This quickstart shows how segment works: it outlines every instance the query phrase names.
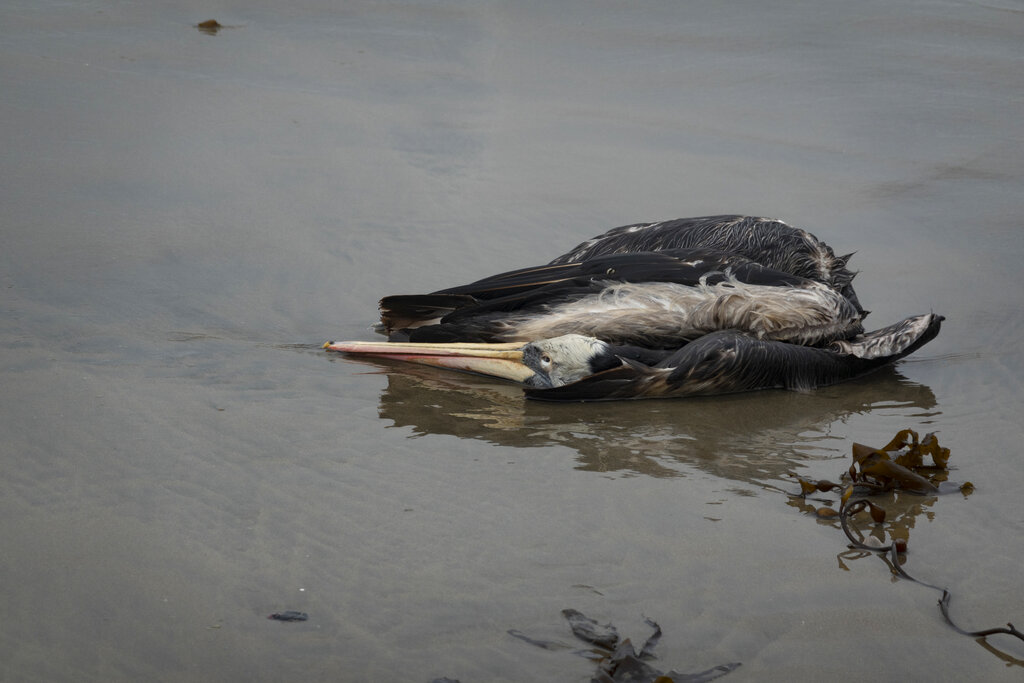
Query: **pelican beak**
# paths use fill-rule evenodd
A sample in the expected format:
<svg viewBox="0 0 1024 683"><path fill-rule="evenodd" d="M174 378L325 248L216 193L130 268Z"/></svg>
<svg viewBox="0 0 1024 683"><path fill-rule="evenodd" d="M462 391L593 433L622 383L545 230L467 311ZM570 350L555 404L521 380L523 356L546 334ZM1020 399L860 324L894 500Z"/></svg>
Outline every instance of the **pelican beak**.
<svg viewBox="0 0 1024 683"><path fill-rule="evenodd" d="M346 341L342 342L328 342L323 345L324 350L356 355L364 355L399 360L437 367L476 373L522 383L534 376L534 372L522 363L522 343L419 343Z"/></svg>

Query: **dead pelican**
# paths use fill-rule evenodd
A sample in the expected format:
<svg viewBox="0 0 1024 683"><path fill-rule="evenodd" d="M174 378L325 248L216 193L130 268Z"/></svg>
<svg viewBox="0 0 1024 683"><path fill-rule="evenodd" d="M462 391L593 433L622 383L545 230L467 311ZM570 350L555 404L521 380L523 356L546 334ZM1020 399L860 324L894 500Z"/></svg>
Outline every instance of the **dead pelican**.
<svg viewBox="0 0 1024 683"><path fill-rule="evenodd" d="M592 400L717 394L768 388L806 389L840 382L908 355L938 334L942 316L918 316L865 335L861 322L866 314L855 295L847 260L811 234L776 220L738 216L718 216L622 226L582 243L548 264L499 274L469 284L422 295L384 296L378 330L388 336L388 343L343 342L324 345L331 350L379 355L488 374L526 383L528 397L552 400Z"/></svg>

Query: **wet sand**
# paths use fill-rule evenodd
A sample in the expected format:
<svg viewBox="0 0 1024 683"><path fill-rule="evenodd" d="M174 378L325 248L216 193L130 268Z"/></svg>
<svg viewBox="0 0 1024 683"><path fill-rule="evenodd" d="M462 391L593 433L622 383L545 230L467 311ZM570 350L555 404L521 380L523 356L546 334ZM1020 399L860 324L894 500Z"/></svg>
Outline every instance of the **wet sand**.
<svg viewBox="0 0 1024 683"><path fill-rule="evenodd" d="M848 556L838 524L811 517L786 473L835 480L848 466L853 441L882 446L899 428L935 431L952 453L953 479L977 486L972 496L903 497L887 503L910 542L907 571L953 591L953 616L972 630L1024 622L1019 451L1024 370L1022 132L1024 13L1012 3L755 2L705 5L602 3L435 3L163 4L157 9L100 1L83 4L12 2L0 9L0 241L0 586L0 680L427 680L442 676L468 681L589 680L593 665L569 652L537 649L506 632L573 642L559 610L573 607L642 642L644 614L662 624L659 665L690 672L742 661L725 681L890 678L1018 680L1024 644L999 635L982 642L957 634L941 620L935 592L892 576L880 558ZM721 213L766 214L810 230L844 254L855 250L856 288L876 327L931 309L948 317L939 338L896 367L856 382L805 394L774 392L699 400L576 406L525 403L518 388L481 378L331 357L318 348L327 339L371 339L377 299L383 294L428 291L546 260L588 237L625 223ZM265 617L288 608L309 613L307 623L279 623ZM210 17L230 27L210 36L194 26Z"/></svg>

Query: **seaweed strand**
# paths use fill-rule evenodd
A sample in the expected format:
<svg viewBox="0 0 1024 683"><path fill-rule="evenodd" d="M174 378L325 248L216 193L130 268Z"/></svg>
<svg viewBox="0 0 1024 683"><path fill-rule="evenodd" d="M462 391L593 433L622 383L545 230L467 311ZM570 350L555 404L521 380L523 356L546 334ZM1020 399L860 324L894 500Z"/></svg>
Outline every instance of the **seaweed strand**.
<svg viewBox="0 0 1024 683"><path fill-rule="evenodd" d="M900 577L910 581L941 592L942 596L938 602L940 610L947 623L960 634L975 637L986 637L990 635L1003 634L1009 635L1024 641L1024 633L1015 628L1012 623L1007 623L1007 627L1001 627L972 631L964 629L954 622L949 612L949 604L952 596L948 589L933 585L920 580L910 575L899 563L898 550L894 544L874 547L865 544L855 537L849 526L849 518L867 507L868 503L863 498L855 501L850 502L841 509L839 516L840 524L852 547L859 549L888 554L888 557L883 556L893 573Z"/></svg>

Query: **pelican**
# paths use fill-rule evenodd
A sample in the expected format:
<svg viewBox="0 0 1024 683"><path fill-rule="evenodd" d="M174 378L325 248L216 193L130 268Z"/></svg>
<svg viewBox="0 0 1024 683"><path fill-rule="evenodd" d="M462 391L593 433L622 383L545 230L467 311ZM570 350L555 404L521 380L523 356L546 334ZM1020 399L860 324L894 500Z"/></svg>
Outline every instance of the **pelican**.
<svg viewBox="0 0 1024 683"><path fill-rule="evenodd" d="M523 383L528 398L557 401L606 400L706 395L773 388L807 390L856 377L910 354L938 335L943 317L935 314L918 315L866 334L862 322L866 315L851 285L855 274L846 268L850 256L837 256L829 246L810 233L774 219L729 215L636 224L615 228L582 243L544 265L510 271L428 294L385 296L381 301L377 331L387 336L388 342L327 342L326 350L382 356L486 374Z"/></svg>

